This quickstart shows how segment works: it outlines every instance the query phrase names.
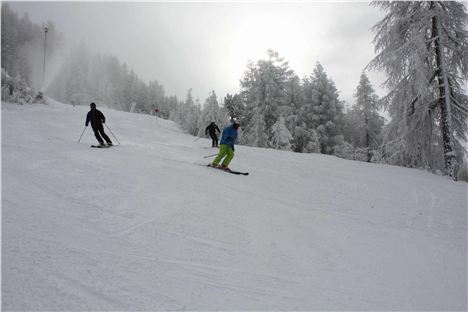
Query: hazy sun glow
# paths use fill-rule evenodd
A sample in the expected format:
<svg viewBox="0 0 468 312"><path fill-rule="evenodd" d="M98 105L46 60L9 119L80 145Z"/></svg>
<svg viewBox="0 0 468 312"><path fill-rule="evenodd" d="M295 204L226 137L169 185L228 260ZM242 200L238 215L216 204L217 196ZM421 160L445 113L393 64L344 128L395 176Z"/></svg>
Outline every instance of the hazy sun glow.
<svg viewBox="0 0 468 312"><path fill-rule="evenodd" d="M228 51L232 74L238 77L244 72L246 64L250 60L256 61L267 57L266 50L271 49L278 52L280 57L284 57L286 61L290 62L290 66L294 69L294 64L301 64L306 57L312 53L312 48L304 30L302 25L290 17L278 15L271 13L264 13L251 16L245 16L240 23L233 37Z"/></svg>
<svg viewBox="0 0 468 312"><path fill-rule="evenodd" d="M232 1L228 2L220 1L211 2L189 1L194 3L166 2L74 2L9 1L9 5L21 14L26 13L39 25L49 20L54 22L70 44L84 42L95 53L115 55L121 63L125 63L145 82L156 80L163 85L166 93L183 99L191 88L194 96L203 102L214 89L219 97L239 92L239 81L245 72L249 60L256 61L267 58L266 50L271 49L278 52L300 78L311 75L317 61L321 63L329 76L334 80L344 99L351 103L361 72L374 56L371 27L383 17L383 13L364 2L324 1L269 1ZM384 77L370 76L377 87ZM83 23L85 19L93 22Z"/></svg>

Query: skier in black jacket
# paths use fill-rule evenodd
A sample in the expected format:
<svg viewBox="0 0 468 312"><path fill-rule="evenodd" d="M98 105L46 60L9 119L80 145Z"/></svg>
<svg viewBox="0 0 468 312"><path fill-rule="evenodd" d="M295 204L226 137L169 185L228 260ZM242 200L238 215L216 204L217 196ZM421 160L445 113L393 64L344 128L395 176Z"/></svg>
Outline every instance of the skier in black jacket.
<svg viewBox="0 0 468 312"><path fill-rule="evenodd" d="M209 133L211 138L212 138L212 147L218 147L218 138L216 134L216 130L219 134L220 133L220 129L218 127L215 123L216 122L211 122L207 127L205 130L205 136L208 132Z"/></svg>
<svg viewBox="0 0 468 312"><path fill-rule="evenodd" d="M112 142L109 137L105 134L103 126L103 123L105 123L105 117L102 112L96 109L96 105L93 101L90 105L91 110L87 114L85 126L87 127L89 123L90 122L96 138L100 144L100 145L104 145L103 138L104 138L107 143L107 145L112 146Z"/></svg>

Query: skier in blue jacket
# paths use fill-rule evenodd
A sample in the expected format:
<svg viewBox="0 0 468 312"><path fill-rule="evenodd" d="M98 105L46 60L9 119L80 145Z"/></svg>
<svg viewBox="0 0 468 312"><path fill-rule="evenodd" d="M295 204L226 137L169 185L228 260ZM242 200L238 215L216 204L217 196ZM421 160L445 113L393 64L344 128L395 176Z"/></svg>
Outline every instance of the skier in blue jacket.
<svg viewBox="0 0 468 312"><path fill-rule="evenodd" d="M240 125L236 120L231 125L224 128L222 134L220 145L220 149L218 155L210 165L210 166L228 171L229 170L228 166L234 156L234 145L236 141L238 134L238 129ZM219 163L224 157L224 160L220 166Z"/></svg>

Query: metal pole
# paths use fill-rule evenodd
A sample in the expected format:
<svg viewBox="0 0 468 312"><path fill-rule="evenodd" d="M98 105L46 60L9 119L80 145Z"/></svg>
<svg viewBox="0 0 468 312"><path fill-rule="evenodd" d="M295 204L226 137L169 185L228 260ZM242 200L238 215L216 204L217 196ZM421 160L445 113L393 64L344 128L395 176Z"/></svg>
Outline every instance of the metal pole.
<svg viewBox="0 0 468 312"><path fill-rule="evenodd" d="M45 73L46 57L46 40L48 31L48 27L46 26L44 29L45 34L44 47L44 51L43 68L43 86L44 88L45 80Z"/></svg>
<svg viewBox="0 0 468 312"><path fill-rule="evenodd" d="M212 157L218 155L218 153L210 155L207 156L204 156L204 158L207 158Z"/></svg>
<svg viewBox="0 0 468 312"><path fill-rule="evenodd" d="M104 124L108 130L109 130L112 135L116 140L119 144L120 146L121 143L119 141L108 126L106 126L108 125L104 123Z"/></svg>
<svg viewBox="0 0 468 312"><path fill-rule="evenodd" d="M85 125L85 127L82 133L81 134L79 140L78 141L79 143L87 127Z"/></svg>

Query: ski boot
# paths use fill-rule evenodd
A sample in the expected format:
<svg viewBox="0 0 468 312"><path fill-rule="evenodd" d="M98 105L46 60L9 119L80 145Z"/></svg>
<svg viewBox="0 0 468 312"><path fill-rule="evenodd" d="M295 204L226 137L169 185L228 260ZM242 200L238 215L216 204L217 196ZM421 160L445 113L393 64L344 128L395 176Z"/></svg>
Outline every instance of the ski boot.
<svg viewBox="0 0 468 312"><path fill-rule="evenodd" d="M221 164L223 165L219 166L219 169L226 171L230 171L230 170L227 165Z"/></svg>

